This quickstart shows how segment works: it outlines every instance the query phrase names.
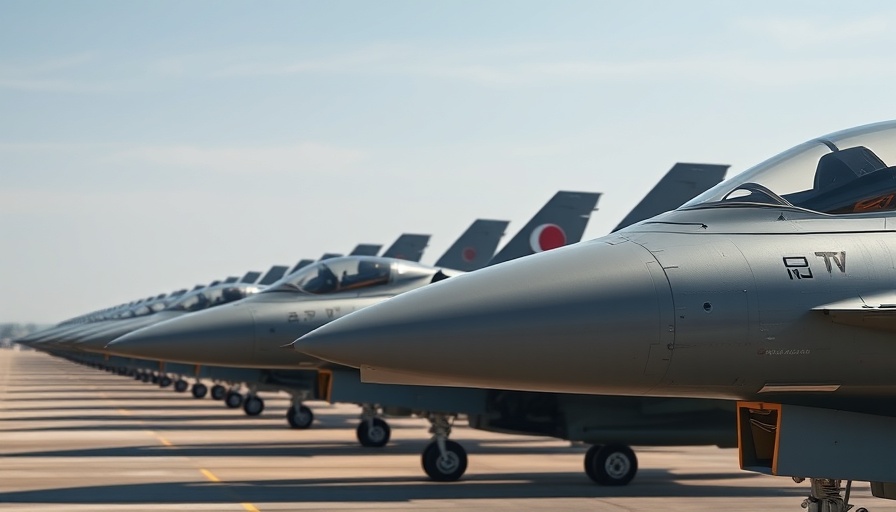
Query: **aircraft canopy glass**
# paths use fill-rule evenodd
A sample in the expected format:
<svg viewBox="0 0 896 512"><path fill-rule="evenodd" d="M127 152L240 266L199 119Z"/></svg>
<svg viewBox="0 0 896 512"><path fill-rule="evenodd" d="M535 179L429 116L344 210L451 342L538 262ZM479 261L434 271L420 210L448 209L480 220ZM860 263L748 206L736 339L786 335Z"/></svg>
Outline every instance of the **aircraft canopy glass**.
<svg viewBox="0 0 896 512"><path fill-rule="evenodd" d="M864 213L896 210L896 120L841 131L801 144L763 162L730 179L723 182L684 204L681 208L738 206L760 204L802 208L828 214Z"/></svg>
<svg viewBox="0 0 896 512"><path fill-rule="evenodd" d="M200 310L243 299L247 296L258 292L260 290L256 286L247 284L236 284L221 285L202 289L190 292L186 294L166 308L168 311L184 311L191 312Z"/></svg>
<svg viewBox="0 0 896 512"><path fill-rule="evenodd" d="M277 291L300 292L312 294L327 294L372 287L390 283L392 272L392 262L387 259L372 257L351 256L323 260L307 266L292 273L279 281L266 290L272 292Z"/></svg>

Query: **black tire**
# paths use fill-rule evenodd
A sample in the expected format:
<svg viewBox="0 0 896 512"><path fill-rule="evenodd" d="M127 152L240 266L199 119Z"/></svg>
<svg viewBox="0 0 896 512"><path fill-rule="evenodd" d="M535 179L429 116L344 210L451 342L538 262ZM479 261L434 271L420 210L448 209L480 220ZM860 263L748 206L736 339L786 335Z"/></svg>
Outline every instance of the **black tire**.
<svg viewBox="0 0 896 512"><path fill-rule="evenodd" d="M291 427L295 429L309 429L314 420L314 415L310 408L303 405L296 409L295 405L291 405L287 411L286 416L288 422Z"/></svg>
<svg viewBox="0 0 896 512"><path fill-rule="evenodd" d="M143 380L143 374L139 373L135 373L134 376L134 380L141 381Z"/></svg>
<svg viewBox="0 0 896 512"><path fill-rule="evenodd" d="M592 447L586 455L586 472L590 478L600 485L611 486L623 486L629 484L636 475L638 468L637 458L634 453L628 446L619 444L611 444L600 447Z"/></svg>
<svg viewBox="0 0 896 512"><path fill-rule="evenodd" d="M265 404L262 399L255 395L247 395L243 403L243 410L247 416L257 416L261 414L264 409Z"/></svg>
<svg viewBox="0 0 896 512"><path fill-rule="evenodd" d="M212 399L217 400L222 400L226 397L227 390L225 387L219 384L213 385L210 391Z"/></svg>
<svg viewBox="0 0 896 512"><path fill-rule="evenodd" d="M387 422L379 418L373 418L372 424L365 420L361 421L356 430L357 439L363 447L372 447L377 448L385 446L389 442L391 434L391 429Z"/></svg>
<svg viewBox="0 0 896 512"><path fill-rule="evenodd" d="M180 379L174 382L174 390L177 392L182 393L186 391L188 389L189 385L187 381Z"/></svg>
<svg viewBox="0 0 896 512"><path fill-rule="evenodd" d="M460 444L446 439L445 446L447 455L443 458L436 442L430 443L424 450L422 454L422 462L423 468L426 473L432 480L440 482L450 482L457 481L465 473L467 466L467 456L464 448Z"/></svg>
<svg viewBox="0 0 896 512"><path fill-rule="evenodd" d="M198 382L193 384L191 391L194 398L199 399L203 398L207 395L208 391L207 386Z"/></svg>
<svg viewBox="0 0 896 512"><path fill-rule="evenodd" d="M584 458L584 467L586 475L593 481L596 482L598 478L593 469L593 461L596 456L597 452L604 446L600 445L592 445L588 450Z"/></svg>
<svg viewBox="0 0 896 512"><path fill-rule="evenodd" d="M159 386L159 387L164 388L171 386L172 382L171 378L166 376L162 376L157 378L157 382Z"/></svg>
<svg viewBox="0 0 896 512"><path fill-rule="evenodd" d="M228 391L224 398L225 405L229 408L233 409L238 408L242 405L243 401L243 397L240 393L232 391Z"/></svg>

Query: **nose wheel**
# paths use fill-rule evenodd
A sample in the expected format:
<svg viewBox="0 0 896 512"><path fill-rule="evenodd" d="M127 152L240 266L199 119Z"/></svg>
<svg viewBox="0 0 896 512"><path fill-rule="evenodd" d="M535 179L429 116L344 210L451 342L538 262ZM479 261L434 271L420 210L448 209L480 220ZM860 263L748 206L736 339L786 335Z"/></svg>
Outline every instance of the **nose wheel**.
<svg viewBox="0 0 896 512"><path fill-rule="evenodd" d="M450 417L446 414L432 413L428 418L431 424L430 432L433 436L432 441L424 450L421 457L422 466L427 475L434 481L443 482L457 481L466 471L468 459L465 449L459 444L448 439L454 417Z"/></svg>
<svg viewBox="0 0 896 512"><path fill-rule="evenodd" d="M367 419L362 419L356 430L357 438L361 445L365 447L372 447L377 448L385 446L389 442L391 434L391 429L387 422L377 417Z"/></svg>
<svg viewBox="0 0 896 512"><path fill-rule="evenodd" d="M224 399L225 405L229 408L235 409L241 406L243 402L243 397L238 391L230 390L225 394Z"/></svg>
<svg viewBox="0 0 896 512"><path fill-rule="evenodd" d="M636 474L638 467L637 459L633 451L627 446L619 444L594 445L586 452L584 465L586 474L597 484L608 486L623 486L629 484Z"/></svg>
<svg viewBox="0 0 896 512"><path fill-rule="evenodd" d="M188 382L182 379L178 379L178 380L174 382L174 390L177 392L181 393L185 392L188 388L189 387Z"/></svg>
<svg viewBox="0 0 896 512"><path fill-rule="evenodd" d="M264 409L264 401L256 395L252 394L248 394L245 399L243 403L243 409L246 415L251 416L257 416L261 414Z"/></svg>
<svg viewBox="0 0 896 512"><path fill-rule="evenodd" d="M219 384L215 384L210 391L212 399L217 400L222 400L226 397L227 390L225 387Z"/></svg>
<svg viewBox="0 0 896 512"><path fill-rule="evenodd" d="M467 467L467 456L464 448L459 444L453 441L444 440L444 449L440 449L440 443L434 441L427 446L422 454L422 465L426 473L432 480L442 482L450 482L457 481L464 474Z"/></svg>
<svg viewBox="0 0 896 512"><path fill-rule="evenodd" d="M293 403L287 411L286 416L288 422L291 428L298 429L307 429L312 425L314 418L313 412L308 407L303 405L300 403Z"/></svg>
<svg viewBox="0 0 896 512"><path fill-rule="evenodd" d="M199 399L203 398L207 395L208 391L208 387L200 382L197 382L192 385L191 391L194 398Z"/></svg>

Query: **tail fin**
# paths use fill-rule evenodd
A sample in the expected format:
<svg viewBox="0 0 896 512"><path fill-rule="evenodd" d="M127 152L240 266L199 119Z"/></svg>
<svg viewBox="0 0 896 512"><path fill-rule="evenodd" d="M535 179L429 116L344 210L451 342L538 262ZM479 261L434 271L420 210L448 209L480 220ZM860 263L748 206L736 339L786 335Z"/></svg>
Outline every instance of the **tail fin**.
<svg viewBox="0 0 896 512"><path fill-rule="evenodd" d="M239 282L246 284L251 284L256 282L261 276L261 272L253 271L248 271Z"/></svg>
<svg viewBox="0 0 896 512"><path fill-rule="evenodd" d="M325 253L320 257L319 261L321 260L325 260L340 257L342 256L342 254L336 253Z"/></svg>
<svg viewBox="0 0 896 512"><path fill-rule="evenodd" d="M215 286L222 283L224 281L220 280L213 280L208 286L210 287Z"/></svg>
<svg viewBox="0 0 896 512"><path fill-rule="evenodd" d="M506 229L509 221L478 219L467 229L435 264L436 267L441 267L463 271L472 271L483 267L487 264L494 254L498 244Z"/></svg>
<svg viewBox="0 0 896 512"><path fill-rule="evenodd" d="M419 262L422 257L423 252L429 241L431 235L413 234L403 234L381 255L384 257L402 259L410 261Z"/></svg>
<svg viewBox="0 0 896 512"><path fill-rule="evenodd" d="M725 165L685 163L676 163L667 173L624 219L612 230L614 232L640 221L677 208L686 202L717 184L723 180L729 166Z"/></svg>
<svg viewBox="0 0 896 512"><path fill-rule="evenodd" d="M595 208L601 194L597 193L560 191L525 225L521 231L502 248L500 252L489 261L489 266L580 241L592 212Z"/></svg>
<svg viewBox="0 0 896 512"><path fill-rule="evenodd" d="M284 276L289 268L285 266L273 266L261 279L257 284L262 285L268 285L272 284Z"/></svg>
<svg viewBox="0 0 896 512"><path fill-rule="evenodd" d="M374 244L358 244L348 255L359 256L376 256L382 248L382 245Z"/></svg>
<svg viewBox="0 0 896 512"><path fill-rule="evenodd" d="M308 259L301 259L289 272L290 274L304 267L309 265L314 262L314 260Z"/></svg>

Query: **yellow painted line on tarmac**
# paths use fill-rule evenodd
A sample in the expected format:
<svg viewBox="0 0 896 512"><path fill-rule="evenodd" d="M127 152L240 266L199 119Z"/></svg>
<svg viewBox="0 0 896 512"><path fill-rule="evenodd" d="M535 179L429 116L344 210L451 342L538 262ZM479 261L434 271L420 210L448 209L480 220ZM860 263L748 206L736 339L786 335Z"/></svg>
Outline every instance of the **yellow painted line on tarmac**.
<svg viewBox="0 0 896 512"><path fill-rule="evenodd" d="M211 472L209 470L203 469L198 470L209 480L213 482L217 483L221 482L221 480Z"/></svg>
<svg viewBox="0 0 896 512"><path fill-rule="evenodd" d="M175 446L170 441L163 437L158 435L154 435L160 442L162 444L167 447L170 447Z"/></svg>
<svg viewBox="0 0 896 512"><path fill-rule="evenodd" d="M199 470L209 481L216 483L221 483L221 480L214 474L210 471L201 467ZM258 508L251 503L245 502L240 502L240 505L248 512L261 512ZM228 490L231 494L235 495L230 488Z"/></svg>

